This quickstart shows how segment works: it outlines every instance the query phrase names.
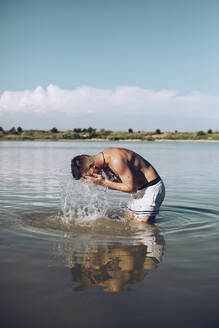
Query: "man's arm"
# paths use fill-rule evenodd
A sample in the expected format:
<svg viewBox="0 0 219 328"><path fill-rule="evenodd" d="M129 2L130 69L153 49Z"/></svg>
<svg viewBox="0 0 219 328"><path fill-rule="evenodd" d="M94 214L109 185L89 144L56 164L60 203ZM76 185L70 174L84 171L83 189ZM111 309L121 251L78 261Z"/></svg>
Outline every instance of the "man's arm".
<svg viewBox="0 0 219 328"><path fill-rule="evenodd" d="M98 185L101 185L110 189L129 193L134 193L138 190L134 182L134 178L133 174L128 165L126 161L120 158L117 158L112 161L112 168L114 172L115 173L119 176L122 182L120 183L114 182L104 178L102 175L98 175L96 174L92 176L86 176L85 178L86 180Z"/></svg>

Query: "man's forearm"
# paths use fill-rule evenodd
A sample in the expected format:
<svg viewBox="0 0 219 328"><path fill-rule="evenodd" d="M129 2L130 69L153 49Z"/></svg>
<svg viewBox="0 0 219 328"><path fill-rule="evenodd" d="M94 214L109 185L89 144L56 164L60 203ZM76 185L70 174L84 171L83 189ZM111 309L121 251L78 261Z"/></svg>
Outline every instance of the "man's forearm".
<svg viewBox="0 0 219 328"><path fill-rule="evenodd" d="M134 186L127 185L123 183L119 183L111 181L107 179L104 179L101 184L101 185L110 189L124 192L131 193L135 193L137 191L135 187L134 189Z"/></svg>

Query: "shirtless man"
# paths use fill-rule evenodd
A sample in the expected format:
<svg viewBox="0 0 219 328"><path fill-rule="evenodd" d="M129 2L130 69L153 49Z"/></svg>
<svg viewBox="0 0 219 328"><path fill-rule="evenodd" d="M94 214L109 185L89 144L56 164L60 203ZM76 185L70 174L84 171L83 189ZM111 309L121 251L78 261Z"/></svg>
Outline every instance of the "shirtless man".
<svg viewBox="0 0 219 328"><path fill-rule="evenodd" d="M71 164L72 175L77 180L82 178L86 181L98 185L114 190L125 192L131 194L127 206L126 215L128 214L130 218L136 221L146 222L150 219L154 219L163 201L165 194L165 188L163 182L157 172L150 163L138 154L133 151L123 148L106 148L101 152L93 156L85 155L79 155L72 159Z"/></svg>

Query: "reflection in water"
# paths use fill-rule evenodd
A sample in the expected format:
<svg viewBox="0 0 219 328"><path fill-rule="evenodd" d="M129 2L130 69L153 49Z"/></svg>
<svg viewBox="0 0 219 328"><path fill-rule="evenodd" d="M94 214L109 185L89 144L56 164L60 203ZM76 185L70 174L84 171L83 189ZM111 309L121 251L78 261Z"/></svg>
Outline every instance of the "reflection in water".
<svg viewBox="0 0 219 328"><path fill-rule="evenodd" d="M111 237L110 240L100 240L100 236L94 235L84 234L76 236L68 236L59 246L59 252L64 255L68 265L71 269L72 281L80 283L75 289L77 291L82 291L94 286L102 286L104 291L111 292L127 291L131 289L129 286L138 282L143 281L148 271L156 269L162 258L164 246L164 239L157 226L148 225L147 229L136 234L129 238L121 238L117 241Z"/></svg>

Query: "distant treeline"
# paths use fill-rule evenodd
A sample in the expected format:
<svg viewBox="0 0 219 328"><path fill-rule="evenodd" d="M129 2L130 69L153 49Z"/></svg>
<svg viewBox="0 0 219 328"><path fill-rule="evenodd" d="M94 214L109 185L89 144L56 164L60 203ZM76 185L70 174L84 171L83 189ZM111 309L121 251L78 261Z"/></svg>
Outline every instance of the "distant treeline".
<svg viewBox="0 0 219 328"><path fill-rule="evenodd" d="M167 140L219 140L219 132L208 128L207 132L202 130L194 132L180 132L176 130L173 132L162 132L159 128L154 131L134 131L134 129L130 128L126 131L116 131L101 129L97 129L92 127L84 128L75 128L71 130L61 131L54 127L49 130L25 130L20 126L18 127L13 127L8 130L4 130L3 127L0 127L0 140L86 140L93 139L114 141L127 140L140 140L144 141Z"/></svg>

